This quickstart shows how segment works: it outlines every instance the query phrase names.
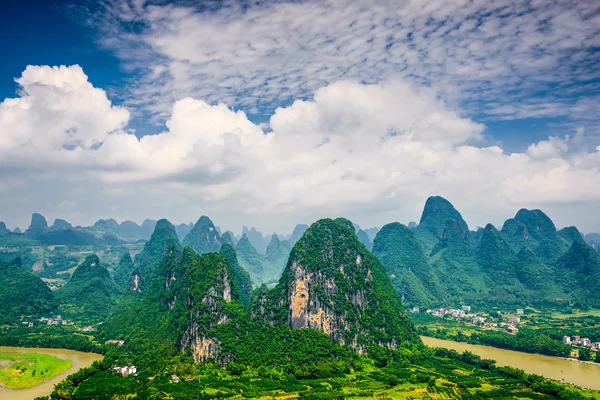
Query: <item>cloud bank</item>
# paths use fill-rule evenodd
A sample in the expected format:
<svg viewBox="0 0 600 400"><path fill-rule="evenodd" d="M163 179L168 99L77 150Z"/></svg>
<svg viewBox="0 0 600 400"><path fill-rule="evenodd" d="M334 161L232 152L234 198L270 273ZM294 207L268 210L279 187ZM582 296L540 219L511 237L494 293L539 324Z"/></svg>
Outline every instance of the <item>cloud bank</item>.
<svg viewBox="0 0 600 400"><path fill-rule="evenodd" d="M598 48L600 44L600 5L593 1L549 0L509 0L487 1L459 0L325 0L248 2L244 1L205 2L177 1L111 0L98 13L83 12L83 19L100 28L102 45L114 50L127 66L141 74L125 96L128 102L147 111L159 121L167 120L173 102L188 96L205 100L211 104L221 102L253 114L272 114L277 107L298 99L309 99L318 89L341 80L376 84L398 79L433 87L448 103L458 104L472 115L478 114L491 119L546 118L572 118L598 126L600 76Z"/></svg>
<svg viewBox="0 0 600 400"><path fill-rule="evenodd" d="M481 146L485 126L468 118L439 97L435 91L398 79L372 84L343 79L320 88L309 98L275 109L266 125L253 124L244 112L189 96L174 102L164 132L138 137L128 129L130 114L126 108L113 105L104 90L94 87L79 66L61 67L29 66L16 81L20 87L19 97L0 102L1 208L12 211L0 218L22 226L30 212L39 211L53 217L67 217L84 224L109 215L122 219L169 217L175 222L195 220L201 214L211 215L222 226L238 229L243 222L267 230L290 231L295 222L310 221L323 216L347 215L363 225L378 225L395 220L417 219L426 196L440 194L450 199L474 226L489 221L498 223L514 214L519 207L539 207L558 211L579 202L579 218L571 222L591 230L600 223L597 216L581 213L586 203L595 208L600 198L600 146L591 152L577 146L584 134L583 130L531 144L524 153L508 153L498 146Z"/></svg>

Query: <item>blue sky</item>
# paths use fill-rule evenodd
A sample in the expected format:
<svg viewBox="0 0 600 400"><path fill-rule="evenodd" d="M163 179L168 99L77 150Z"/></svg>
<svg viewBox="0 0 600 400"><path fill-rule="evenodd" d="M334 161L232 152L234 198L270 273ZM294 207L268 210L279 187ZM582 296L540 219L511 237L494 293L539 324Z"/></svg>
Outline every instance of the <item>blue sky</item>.
<svg viewBox="0 0 600 400"><path fill-rule="evenodd" d="M39 0L24 0L26 1L5 2L0 13L0 33L2 40L3 61L0 65L0 98L14 97L17 87L13 79L20 76L27 65L67 65L78 64L82 66L90 78L99 87L119 86L126 75L119 66L119 61L110 51L97 45L97 32L89 27L77 23L68 15L68 3Z"/></svg>
<svg viewBox="0 0 600 400"><path fill-rule="evenodd" d="M20 107L4 101L4 121L6 159L60 152L35 166L9 162L7 191L16 195L3 200L4 207L25 215L43 208L51 215L65 213L82 222L113 215L140 219L171 214L176 221L195 220L198 213L214 213L233 225L241 221L279 230L332 212L353 217L364 225L379 225L390 219L415 220L427 194L442 194L465 209L470 224L499 223L521 207L556 209L561 224L582 223L588 231L600 223L577 216L597 207L600 194L586 187L598 176L595 153L600 132L600 6L588 1L456 1L334 0L294 2L187 1L111 0L104 1L24 1L2 4L0 23L4 59L0 66L0 99L16 98ZM57 173L74 165L83 173L51 196L54 206L32 200L41 188L36 168ZM107 193L94 207L79 199L83 183L94 182ZM138 206L139 198L126 191L135 187L166 197L154 205ZM325 198L308 200L289 195L305 187L324 193L323 186L336 189ZM168 154L159 154L150 140L130 144L127 134L140 138L157 135ZM182 202L175 212L161 187L166 180ZM353 165L354 153L371 145L362 160L372 173ZM85 110L80 100L94 94L105 99ZM152 157L169 161L158 170L144 161ZM493 183L496 189L473 193L472 186ZM474 167L491 175L467 178ZM391 130L398 137L381 149ZM14 128L17 115L27 128ZM396 161L400 157L413 160L409 166ZM496 163L503 174L486 170ZM12 114L25 107L30 115ZM564 212L571 205L581 212ZM58 111L46 103L65 106ZM405 177L419 176L419 184ZM385 153L394 145L398 153ZM68 69L43 69L63 65ZM213 149L208 155L198 147ZM129 160L120 151L133 155Z"/></svg>

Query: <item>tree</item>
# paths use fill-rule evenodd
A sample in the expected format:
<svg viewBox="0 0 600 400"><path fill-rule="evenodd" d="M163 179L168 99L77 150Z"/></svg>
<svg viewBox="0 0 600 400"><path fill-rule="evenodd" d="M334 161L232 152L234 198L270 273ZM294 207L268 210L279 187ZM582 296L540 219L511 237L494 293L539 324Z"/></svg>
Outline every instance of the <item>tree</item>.
<svg viewBox="0 0 600 400"><path fill-rule="evenodd" d="M591 351L589 348L585 347L579 349L579 360L583 361L587 361L591 360Z"/></svg>

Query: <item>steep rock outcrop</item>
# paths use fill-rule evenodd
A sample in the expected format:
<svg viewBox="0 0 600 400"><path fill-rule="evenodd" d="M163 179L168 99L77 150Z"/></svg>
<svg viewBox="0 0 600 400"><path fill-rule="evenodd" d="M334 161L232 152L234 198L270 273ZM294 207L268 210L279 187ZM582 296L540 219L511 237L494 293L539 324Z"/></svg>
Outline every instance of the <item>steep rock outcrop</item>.
<svg viewBox="0 0 600 400"><path fill-rule="evenodd" d="M168 249L173 246L177 247L181 247L175 228L167 219L161 219L155 224L155 228L149 241L144 246L143 250L135 257L135 264L143 280L146 284L151 285L157 275L159 266Z"/></svg>
<svg viewBox="0 0 600 400"><path fill-rule="evenodd" d="M7 234L12 232L6 227L6 226L4 222L0 221L0 236L6 235Z"/></svg>
<svg viewBox="0 0 600 400"><path fill-rule="evenodd" d="M443 292L431 267L427 262L422 249L412 230L397 222L386 225L380 230L375 238L373 246L373 253L383 264L395 290L403 301L410 305L425 307L438 304L443 301Z"/></svg>
<svg viewBox="0 0 600 400"><path fill-rule="evenodd" d="M250 275L239 264L236 251L230 244L224 244L221 248L220 253L225 256L232 274L232 279L236 286L239 288L240 300L247 308L250 305L252 292L252 285Z"/></svg>
<svg viewBox="0 0 600 400"><path fill-rule="evenodd" d="M206 216L199 217L199 219L190 231L185 237L182 243L185 246L190 246L196 253L201 254L212 252L218 252L220 249L223 242L220 235L216 229L212 221Z"/></svg>
<svg viewBox="0 0 600 400"><path fill-rule="evenodd" d="M234 299L239 299L237 289L233 283L231 273L224 255L217 254L208 254L201 258L196 257L191 263L193 267L186 270L186 282L188 294L186 304L189 310L189 319L181 340L181 350L190 349L196 363L203 363L214 358L220 362L226 362L220 356L220 341L212 331L219 325L228 323L231 319L224 306ZM193 256L184 254L184 258Z"/></svg>
<svg viewBox="0 0 600 400"><path fill-rule="evenodd" d="M52 231L72 229L72 225L68 222L66 220L60 219L55 219L52 226L48 229Z"/></svg>
<svg viewBox="0 0 600 400"><path fill-rule="evenodd" d="M60 303L61 311L65 314L69 315L104 316L108 314L111 307L115 304L117 296L120 294L120 290L112 280L109 271L100 264L99 258L95 255L89 255L76 269L68 282L56 292L56 298Z"/></svg>
<svg viewBox="0 0 600 400"><path fill-rule="evenodd" d="M600 254L582 239L573 242L569 250L562 255L558 260L555 267L556 274L559 281L567 294L578 304L596 307L600 306L600 296L596 295L600 292Z"/></svg>
<svg viewBox="0 0 600 400"><path fill-rule="evenodd" d="M141 293L143 284L141 275L138 269L136 267L132 273L130 277L129 286L129 290L130 290L134 292Z"/></svg>
<svg viewBox="0 0 600 400"><path fill-rule="evenodd" d="M574 226L569 226L571 227L566 227L562 229L557 232L558 236L559 236L565 240L570 244L578 240L580 240L584 239L584 237L578 229Z"/></svg>
<svg viewBox="0 0 600 400"><path fill-rule="evenodd" d="M310 328L323 332L338 344L350 346L359 353L367 352L370 346L374 344L396 349L404 341L419 341L413 326L409 321L382 265L358 240L350 221L342 219L323 219L311 226L293 248L289 260L278 285L270 291L257 298L253 304L252 317L273 325L283 324L295 329Z"/></svg>
<svg viewBox="0 0 600 400"><path fill-rule="evenodd" d="M37 238L39 237L48 231L48 225L45 217L38 213L33 213L31 218L31 222L29 228L25 232L26 235L32 238Z"/></svg>
<svg viewBox="0 0 600 400"><path fill-rule="evenodd" d="M42 313L49 313L56 310L56 305L53 294L43 281L38 277L25 270L21 264L21 260L17 258L11 262L7 263L0 261L0 323L11 323L19 320L22 315L38 315Z"/></svg>

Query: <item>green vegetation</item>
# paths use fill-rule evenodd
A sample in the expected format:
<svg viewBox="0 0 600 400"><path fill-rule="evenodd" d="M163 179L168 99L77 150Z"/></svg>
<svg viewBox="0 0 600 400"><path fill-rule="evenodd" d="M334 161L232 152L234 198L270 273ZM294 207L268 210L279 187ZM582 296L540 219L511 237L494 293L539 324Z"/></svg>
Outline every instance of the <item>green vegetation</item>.
<svg viewBox="0 0 600 400"><path fill-rule="evenodd" d="M6 235L7 234L11 232L6 226L4 222L2 221L0 221L0 236Z"/></svg>
<svg viewBox="0 0 600 400"><path fill-rule="evenodd" d="M412 231L402 224L396 222L384 226L379 232L373 244L373 252L385 267L394 288L402 300L409 304L421 307L428 307L435 304L444 296L431 267L427 262L420 245Z"/></svg>
<svg viewBox="0 0 600 400"><path fill-rule="evenodd" d="M31 353L0 353L0 383L4 384L7 389L22 389L32 387L61 374L71 368L72 364L70 361L48 355Z"/></svg>
<svg viewBox="0 0 600 400"><path fill-rule="evenodd" d="M196 253L201 254L212 252L218 252L220 249L223 242L218 231L216 229L212 221L206 216L201 216L197 222L191 230L185 237L182 243L185 246L190 246Z"/></svg>
<svg viewBox="0 0 600 400"><path fill-rule="evenodd" d="M266 254L263 258L263 265L262 282L269 284L278 282L283 270L287 263L290 252L292 247L289 241L285 240L281 241L276 234L273 234L271 240L266 249Z"/></svg>
<svg viewBox="0 0 600 400"><path fill-rule="evenodd" d="M174 226L167 219L162 219L158 221L150 239L144 246L143 250L135 257L135 264L143 281L149 285L153 282L157 275L160 264L168 249L172 247L180 247L179 239ZM144 291L145 287L141 290Z"/></svg>
<svg viewBox="0 0 600 400"><path fill-rule="evenodd" d="M26 271L21 265L20 259L17 259L9 263L0 262L0 324L8 323L17 321L20 316L37 315L53 311L56 307L53 294L43 281L39 278Z"/></svg>
<svg viewBox="0 0 600 400"><path fill-rule="evenodd" d="M402 306L400 294L406 303L428 306L452 296L468 299L477 296L509 296L511 300L527 301L527 293L543 283L533 270L538 267L553 269L540 261L536 254L538 247L527 244L517 250L503 234L490 225L476 235L465 229L466 225L447 201L433 200L422 228L411 229L396 223L385 226L374 241L374 256L357 237L351 221L324 219L312 225L290 251L288 243L274 236L262 257L244 236L238 245L238 255L231 245L222 243L213 224L201 219L185 239L202 250L219 248L199 256L190 246L181 247L174 227L166 220L159 221L150 241L132 264L129 249L115 247L111 252L113 275L125 288L132 271L138 271L145 280L142 295L129 290L124 297L97 256L91 255L75 270L69 283L57 292L63 310L76 309L81 317L98 318L113 310L95 334L83 334L73 326L0 329L0 345L62 347L105 353L105 360L77 373L57 385L50 399L172 398L177 399L300 397L309 399L374 398L484 398L575 399L598 398L597 394L505 367L499 367L472 354L424 347ZM516 335L453 326L418 329L464 341L555 355L571 350L543 328L533 316L523 319L526 326ZM253 265L264 282L265 270L282 263L286 253L291 252L278 284L271 290L262 285L251 297L250 275L239 266ZM126 377L112 371L113 366L131 364L137 367L139 375ZM565 319L583 331L590 316L573 316L584 320ZM587 253L573 250L572 260L589 260ZM58 264L61 257L69 257L69 250L54 253ZM122 347L105 343L112 340L124 340ZM171 375L178 375L179 383L171 382ZM115 224L106 220L102 230Z"/></svg>
<svg viewBox="0 0 600 400"><path fill-rule="evenodd" d="M494 331L468 331L466 335L463 330L456 330L456 334L444 329L429 329L426 325L418 330L420 334L437 338L472 344L477 344L518 351L535 354L539 354L558 357L569 357L572 351L572 347L552 338L548 335L535 330L525 330L521 329L517 334L513 335L504 332Z"/></svg>
<svg viewBox="0 0 600 400"><path fill-rule="evenodd" d="M267 323L277 326L289 326L295 329L306 327L328 331L329 337L338 343L350 344L356 349L366 351L374 344L396 347L405 341L419 341L413 326L406 315L399 299L394 290L383 266L357 239L351 222L342 218L334 220L326 219L318 221L311 226L293 248L287 265L277 286L254 301L253 313Z"/></svg>
<svg viewBox="0 0 600 400"><path fill-rule="evenodd" d="M213 350L205 354L222 363L234 362L258 367L262 365L283 365L295 361L299 365L311 365L330 357L348 356L351 352L333 344L325 335L309 330L293 331L289 328L267 326L251 321L249 313L240 302L240 292L233 278L226 256L214 253L198 256L188 246L181 252L174 246L160 265L158 278L141 301L118 313L103 325L100 334L104 340L115 339L126 340L123 348L140 368L153 372L169 366L172 358L184 356L190 361L199 356L197 343L211 341L214 345Z"/></svg>
<svg viewBox="0 0 600 400"><path fill-rule="evenodd" d="M600 254L581 239L574 241L569 250L559 258L556 265L557 277L562 283L566 293L578 304L583 304L595 307L600 307L600 296L596 295L600 292Z"/></svg>
<svg viewBox="0 0 600 400"><path fill-rule="evenodd" d="M224 244L221 248L220 253L225 256L232 274L232 278L239 291L240 300L245 307L249 307L250 306L252 291L252 285L250 275L239 265L236 251L230 244Z"/></svg>
<svg viewBox="0 0 600 400"><path fill-rule="evenodd" d="M243 234L236 247L236 251L238 256L239 264L250 274L253 284L258 286L262 283L263 267L263 262L262 258L257 251L251 244L247 236Z"/></svg>
<svg viewBox="0 0 600 400"><path fill-rule="evenodd" d="M235 247L240 265L249 273L255 287L265 284L271 286L277 283L287 262L291 250L291 246L289 242L284 240L280 240L276 234L272 235L271 240L266 248L266 254L262 256L259 252L252 244L245 233ZM261 234L257 233L257 238Z"/></svg>
<svg viewBox="0 0 600 400"><path fill-rule="evenodd" d="M135 269L131 256L129 252L125 252L121 257L118 265L113 274L114 280L117 285L123 290L129 290L131 282L131 277Z"/></svg>
<svg viewBox="0 0 600 400"><path fill-rule="evenodd" d="M100 259L95 255L88 255L84 262L79 265L66 285L56 292L57 299L60 303L61 312L70 316L78 316L99 317L107 315L111 307L116 303L116 299L119 293L119 289L112 280L107 269L100 265Z"/></svg>
<svg viewBox="0 0 600 400"><path fill-rule="evenodd" d="M399 224L389 224L375 238L373 252L384 264L398 294L406 305L423 307L438 306L460 303L484 306L511 305L557 306L565 304L596 307L600 305L600 254L584 242L581 233L574 227L565 228L558 232L549 217L539 210L519 210L515 217L506 221L500 231L490 224L476 232L469 232L467 225L458 211L446 200L440 197L431 197L426 202L420 223L415 229L408 229Z"/></svg>
<svg viewBox="0 0 600 400"><path fill-rule="evenodd" d="M453 350L431 349L417 345L405 345L398 351L383 352L374 358L357 357L346 361L331 361L303 368L275 368L267 364L257 368L240 365L231 365L226 369L211 363L201 366L192 366L175 358L169 368L151 377L143 372L138 376L124 378L110 371L110 366L119 361L118 355L107 356L104 361L82 370L57 385L53 393L44 400L83 399L109 400L116 398L132 398L157 399L161 398L190 399L241 398L256 399L260 398L353 399L478 399L482 398L561 399L599 399L597 392L586 392L573 386L556 382L509 367L497 367L492 360L485 360L468 352L460 354ZM174 373L180 379L180 383L173 383L170 378Z"/></svg>
<svg viewBox="0 0 600 400"><path fill-rule="evenodd" d="M588 338L593 342L600 342L600 318L596 309L588 312L576 311L571 314L558 313L550 310L542 311L527 308L525 315L521 315L517 334L509 334L503 329L485 328L467 323L463 320L434 317L424 313L412 315L420 335L461 342L484 345L536 354L540 354L558 357L568 357L582 353L586 361L593 361L596 357L595 351L590 354L581 346L573 346L563 343L563 336L579 336L583 338ZM502 322L502 313L490 310L482 315L486 315L486 321L498 323Z"/></svg>
<svg viewBox="0 0 600 400"><path fill-rule="evenodd" d="M22 327L0 330L0 346L24 347L33 348L59 348L87 352L100 353L104 353L104 348L97 342L93 336L82 334L75 326L47 326L43 325L32 328Z"/></svg>

